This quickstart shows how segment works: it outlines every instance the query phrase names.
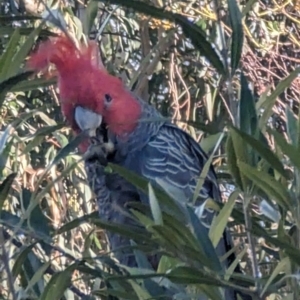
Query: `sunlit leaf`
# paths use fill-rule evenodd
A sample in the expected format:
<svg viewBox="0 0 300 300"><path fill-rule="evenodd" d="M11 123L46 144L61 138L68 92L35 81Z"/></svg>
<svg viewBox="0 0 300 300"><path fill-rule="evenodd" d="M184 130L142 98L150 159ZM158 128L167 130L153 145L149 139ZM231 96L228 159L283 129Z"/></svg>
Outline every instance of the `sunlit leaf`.
<svg viewBox="0 0 300 300"><path fill-rule="evenodd" d="M244 191L246 191L249 187L249 182L247 178L242 172L238 171L237 167L237 163L240 162L248 163L249 161L249 155L245 146L244 147L244 142L240 135L232 128L230 128L230 140L228 140L227 145L227 150L229 155L228 158L228 162L230 166L230 169L235 177L237 183L241 185L240 188ZM231 152L233 153L229 153L229 151Z"/></svg>
<svg viewBox="0 0 300 300"><path fill-rule="evenodd" d="M278 96L287 88L289 87L294 80L298 75L300 71L300 68L297 68L282 80L280 82L276 87L274 91L270 95L265 97L265 100L261 104L260 108L263 108L264 110L263 114L259 121L259 126L262 130L263 129L267 121L272 114L273 110L273 107L276 101Z"/></svg>
<svg viewBox="0 0 300 300"><path fill-rule="evenodd" d="M229 0L227 1L228 5L229 15L232 32L231 51L231 64L232 72L233 74L239 64L240 59L241 57L243 45L243 38L244 36L243 31L242 20L242 16L236 1L234 0Z"/></svg>
<svg viewBox="0 0 300 300"><path fill-rule="evenodd" d="M20 37L19 30L17 27L12 35L8 44L6 50L2 55L0 59L0 77L1 81L4 81L8 76L7 72L10 70L10 65L13 60L13 57L18 45L20 41ZM2 93L2 88L1 91Z"/></svg>
<svg viewBox="0 0 300 300"><path fill-rule="evenodd" d="M89 34L91 30L95 19L97 15L98 9L98 5L99 7L98 1L90 0L86 8L85 13L83 25L83 31L85 34Z"/></svg>
<svg viewBox="0 0 300 300"><path fill-rule="evenodd" d="M228 220L230 216L235 203L235 201L239 194L239 191L234 191L230 196L227 203L224 206L220 212L214 219L211 225L209 232L209 236L212 241L214 247L216 247L218 244L224 233Z"/></svg>
<svg viewBox="0 0 300 300"><path fill-rule="evenodd" d="M293 165L300 170L300 161L299 152L297 148L287 142L283 136L281 134L274 130L269 129L268 132L274 136L274 140L275 139L277 144L285 155L288 157Z"/></svg>
<svg viewBox="0 0 300 300"><path fill-rule="evenodd" d="M43 293L40 298L40 300L45 300L60 299L63 295L66 289L70 286L72 277L72 275L77 266L77 264L75 263L66 268L64 271L58 272L53 275L45 288L44 292Z"/></svg>
<svg viewBox="0 0 300 300"><path fill-rule="evenodd" d="M274 177L271 176L263 171L260 171L248 165L241 161L238 161L238 165L242 173L248 178L271 198L275 199L279 205L286 209L292 206L292 201L288 191L280 182L276 181Z"/></svg>
<svg viewBox="0 0 300 300"><path fill-rule="evenodd" d="M117 4L133 9L138 12L153 16L153 17L161 19L166 19L174 22L181 26L186 36L190 38L195 47L199 50L201 54L207 58L218 71L222 74L226 74L223 64L220 59L214 48L208 40L206 35L204 31L199 27L191 22L182 15L173 13L169 11L158 8L154 6L141 1L135 0L128 1L124 0L103 0L103 2L107 2L111 4Z"/></svg>
<svg viewBox="0 0 300 300"><path fill-rule="evenodd" d="M253 137L241 131L236 128L232 127L231 129L244 140L245 143L249 144L252 148L254 150L263 158L275 169L283 176L287 178L288 178L288 175L283 165L274 152L272 151L268 148L260 141L259 141Z"/></svg>

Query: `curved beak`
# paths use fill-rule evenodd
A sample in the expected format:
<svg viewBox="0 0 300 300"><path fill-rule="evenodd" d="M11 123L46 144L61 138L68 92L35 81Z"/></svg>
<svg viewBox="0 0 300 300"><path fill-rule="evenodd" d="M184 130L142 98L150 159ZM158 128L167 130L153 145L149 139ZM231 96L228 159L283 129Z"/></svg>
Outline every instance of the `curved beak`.
<svg viewBox="0 0 300 300"><path fill-rule="evenodd" d="M77 106L75 109L75 115L74 113L75 120L78 126L81 130L86 132L90 137L92 137L96 136L96 132L97 128L101 125L103 119L101 115L94 112L90 110Z"/></svg>

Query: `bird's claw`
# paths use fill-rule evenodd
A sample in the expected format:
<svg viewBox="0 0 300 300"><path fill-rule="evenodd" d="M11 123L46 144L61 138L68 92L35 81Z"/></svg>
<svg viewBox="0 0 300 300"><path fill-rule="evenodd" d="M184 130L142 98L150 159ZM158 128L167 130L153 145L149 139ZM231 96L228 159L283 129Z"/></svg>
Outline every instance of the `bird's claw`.
<svg viewBox="0 0 300 300"><path fill-rule="evenodd" d="M91 144L86 152L84 156L84 159L87 161L95 161L93 160L100 162L100 164L106 166L107 164L107 154L108 156L107 148L105 145L105 143L95 143L95 141L91 141Z"/></svg>

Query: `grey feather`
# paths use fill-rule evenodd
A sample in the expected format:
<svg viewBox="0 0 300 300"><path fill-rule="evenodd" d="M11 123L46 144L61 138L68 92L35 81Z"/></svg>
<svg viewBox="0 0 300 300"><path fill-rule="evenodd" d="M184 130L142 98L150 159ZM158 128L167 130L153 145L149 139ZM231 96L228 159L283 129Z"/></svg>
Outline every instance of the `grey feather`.
<svg viewBox="0 0 300 300"><path fill-rule="evenodd" d="M197 142L189 135L162 117L156 109L137 98L142 108L143 113L135 130L124 139L108 132L109 139L114 142L115 154L110 160L114 163L125 167L148 179L154 185L158 185L179 202L190 201L194 194L198 179L207 160L207 157ZM117 213L114 207L125 209L126 201L137 201L148 203L147 195L143 194L127 183L116 174L107 176L98 168L86 163L90 185L94 176L100 187L94 189L98 202L100 217L125 223L131 222ZM203 204L209 197L217 201L221 201L216 175L211 166L196 202L195 210L203 208ZM229 233L226 229L217 249L218 256L222 256L232 247ZM214 212L204 208L201 220L208 229L212 221ZM121 245L129 245L127 241L116 235L110 234L110 243L117 248ZM121 261L131 266L135 266L134 258L130 254L125 257L121 252L118 257ZM236 300L235 293L231 290L226 290L225 300ZM229 265L232 261L226 260L225 267ZM246 296L241 299L251 299Z"/></svg>

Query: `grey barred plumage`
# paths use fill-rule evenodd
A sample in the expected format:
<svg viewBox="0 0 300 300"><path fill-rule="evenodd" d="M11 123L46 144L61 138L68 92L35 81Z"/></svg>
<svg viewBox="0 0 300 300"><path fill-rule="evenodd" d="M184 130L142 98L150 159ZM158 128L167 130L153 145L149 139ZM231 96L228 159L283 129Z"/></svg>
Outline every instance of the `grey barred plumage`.
<svg viewBox="0 0 300 300"><path fill-rule="evenodd" d="M125 167L148 179L153 185L157 185L163 188L179 202L190 200L193 196L197 180L207 159L199 145L187 134L168 121L162 118L155 108L140 100L135 98L133 94L127 90L119 79L109 74L97 58L98 48L94 42L76 44L66 35L62 35L45 42L39 48L31 57L29 61L30 68L36 71L42 71L51 63L55 64L58 75L58 85L60 92L60 100L62 112L75 134L81 134L84 130L97 142L89 148L85 158L85 165L89 182L96 196L99 208L99 216L105 220L131 224L132 219L122 212L126 207L127 202L132 200L148 204L148 196L142 193L116 174L105 174L104 169L107 160ZM197 200L195 210L208 197L221 201L215 172L211 167ZM108 232L108 237L112 250L129 244L128 240L115 234ZM219 256L224 255L231 246L229 233L225 231L217 249ZM135 266L136 262L130 250L117 253L117 258L123 263L129 266ZM206 210L202 219L209 227L214 212ZM234 300L235 296L232 290L226 290L226 300ZM83 142L79 146L79 150L84 153L87 149L87 143ZM113 143L113 148L105 140L103 134ZM227 258L226 265L231 262ZM112 148L115 152L109 154Z"/></svg>
<svg viewBox="0 0 300 300"><path fill-rule="evenodd" d="M196 141L189 135L161 116L156 109L142 101L137 99L142 107L142 115L135 130L129 134L125 138L116 136L108 130L108 138L114 143L115 153L108 160L131 170L144 177L154 185L158 185L177 201L191 201L200 175L207 160L206 155ZM148 204L148 196L143 194L116 174L105 174L102 165L92 160L86 160L86 168L89 182L96 195L101 218L123 224L137 225L122 212L126 206L127 201L137 201ZM203 203L209 197L217 201L221 201L216 175L211 166L197 200L195 208ZM226 229L217 249L218 256L222 256L232 248L230 234ZM115 234L107 233L112 250L129 245L129 241ZM128 252L120 252L115 254L120 262L130 266L137 266L133 254ZM214 211L206 210L202 217L202 221L208 229L214 216ZM231 300L236 299L235 291L227 290L225 300ZM232 255L224 264L227 268L234 258ZM158 260L154 263L157 267ZM244 299L250 299L246 295Z"/></svg>

